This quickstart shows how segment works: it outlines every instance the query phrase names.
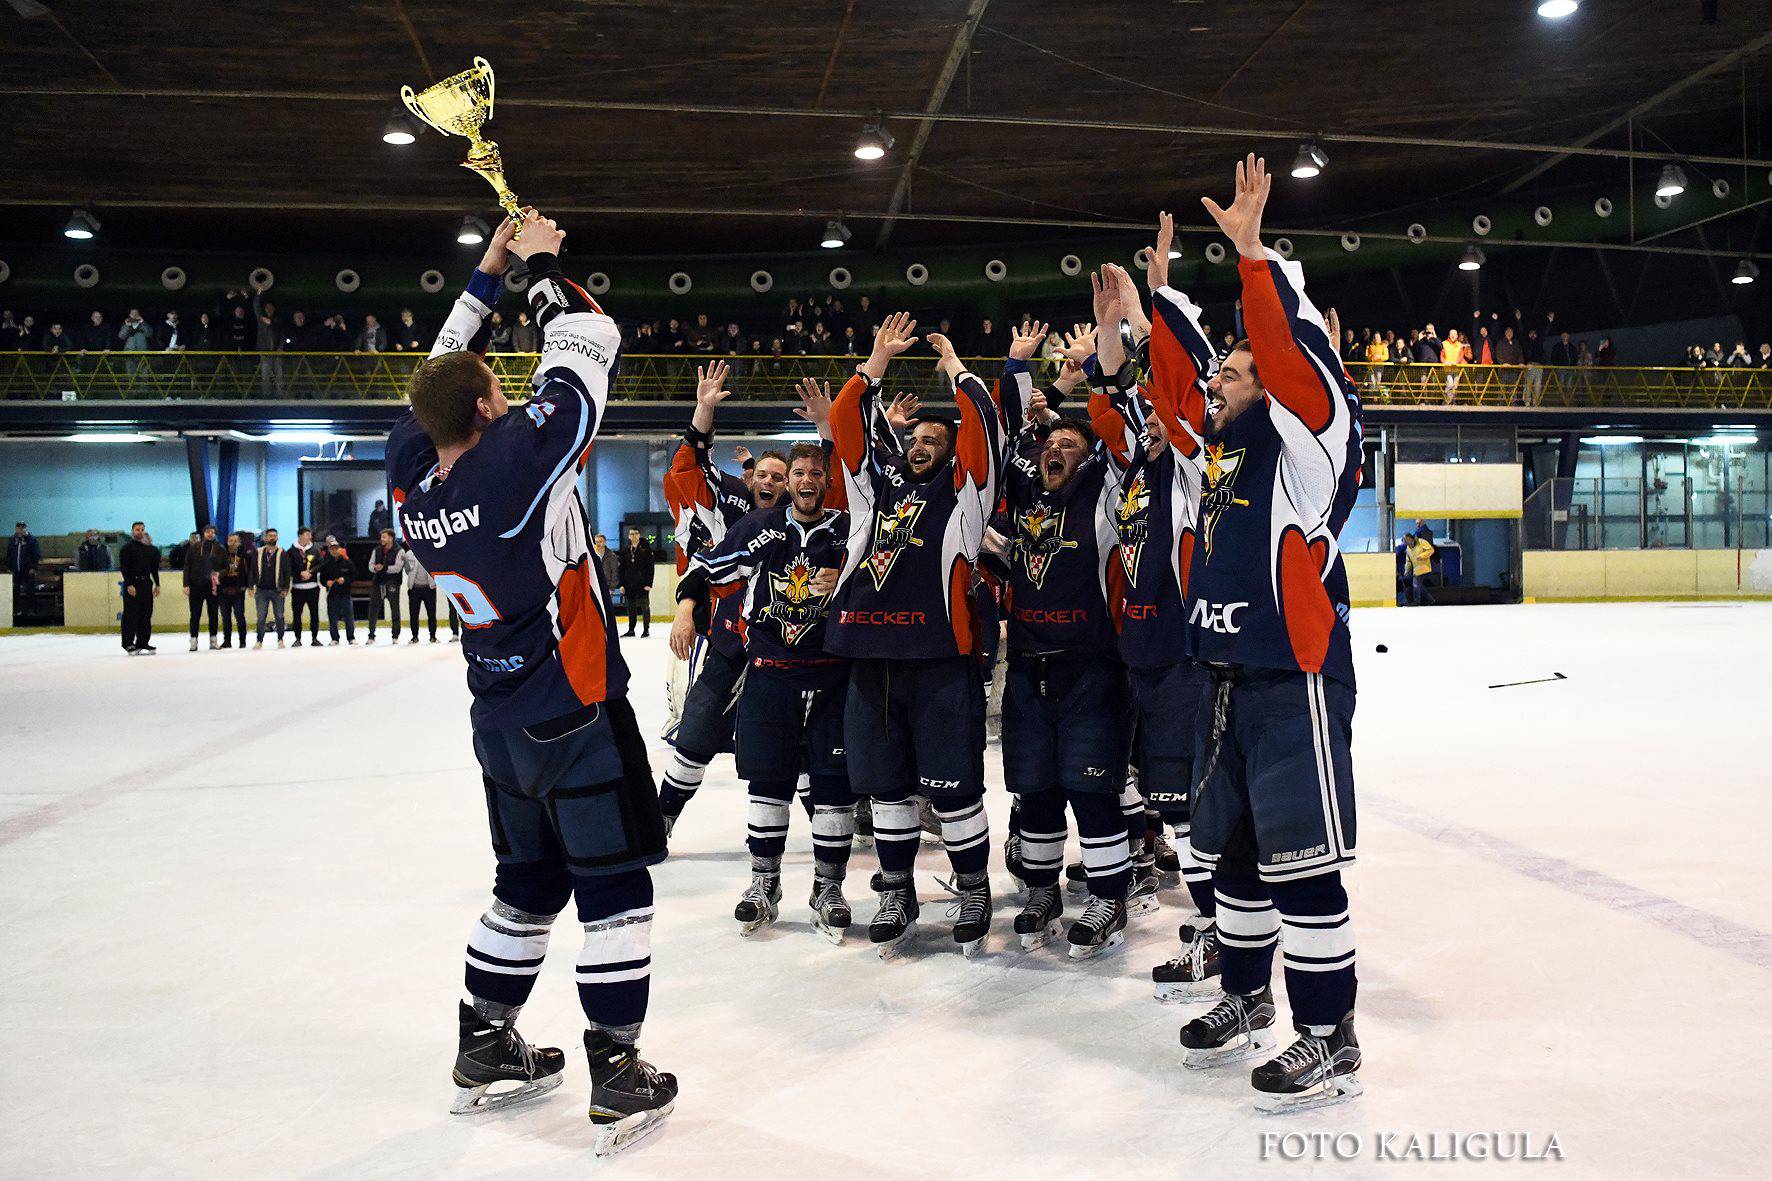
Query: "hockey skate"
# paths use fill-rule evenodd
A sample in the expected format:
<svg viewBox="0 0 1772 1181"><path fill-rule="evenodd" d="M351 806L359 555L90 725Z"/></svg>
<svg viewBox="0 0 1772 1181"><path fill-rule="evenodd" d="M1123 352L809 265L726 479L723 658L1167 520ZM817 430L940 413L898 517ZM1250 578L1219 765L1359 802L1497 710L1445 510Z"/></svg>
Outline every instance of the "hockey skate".
<svg viewBox="0 0 1772 1181"><path fill-rule="evenodd" d="M1158 892L1158 875L1153 858L1147 854L1134 861L1131 883L1126 901L1126 908L1129 915L1142 915L1154 913L1159 909Z"/></svg>
<svg viewBox="0 0 1772 1181"><path fill-rule="evenodd" d="M1014 929L1019 936L1023 950L1037 950L1063 934L1063 902L1058 889L1054 886L1028 886L1026 906L1014 919Z"/></svg>
<svg viewBox="0 0 1772 1181"><path fill-rule="evenodd" d="M1180 1041L1186 1051L1185 1063L1189 1068L1203 1069L1240 1062L1270 1052L1278 1042L1274 1031L1275 1009L1270 988L1264 987L1260 992L1248 995L1226 993L1217 1005L1207 1013L1188 1022L1180 1031Z"/></svg>
<svg viewBox="0 0 1772 1181"><path fill-rule="evenodd" d="M734 910L734 917L739 922L741 936L748 937L764 926L773 923L777 917L781 893L779 873L754 872L749 885Z"/></svg>
<svg viewBox="0 0 1772 1181"><path fill-rule="evenodd" d="M585 1045L593 1085L588 1113L598 1132L594 1152L598 1157L617 1154L657 1130L673 1109L679 1086L674 1075L656 1070L638 1056L637 1046L615 1042L599 1029L586 1030Z"/></svg>
<svg viewBox="0 0 1772 1181"><path fill-rule="evenodd" d="M1087 892L1087 872L1082 862L1078 861L1066 865L1064 873L1066 892L1073 895L1080 895Z"/></svg>
<svg viewBox="0 0 1772 1181"><path fill-rule="evenodd" d="M1277 1057L1253 1069L1251 1082L1257 1093L1255 1108L1266 1115L1309 1110L1344 1102L1363 1092L1357 1073L1363 1061L1354 1030L1351 1012L1327 1035L1312 1034L1305 1026L1295 1026L1300 1034L1299 1040Z"/></svg>
<svg viewBox="0 0 1772 1181"><path fill-rule="evenodd" d="M952 938L965 958L974 958L982 948L993 913L988 874L981 872L963 879L957 876L952 880L938 879L938 883L953 896L947 915L954 919Z"/></svg>
<svg viewBox="0 0 1772 1181"><path fill-rule="evenodd" d="M1216 928L1212 926L1202 928L1191 923L1180 926L1181 953L1151 970L1155 998L1166 1003L1189 1003L1215 998L1220 991L1219 943Z"/></svg>
<svg viewBox="0 0 1772 1181"><path fill-rule="evenodd" d="M1161 886L1174 887L1181 883L1181 867L1179 854L1164 835L1158 834L1155 839L1154 848L1155 866L1158 872Z"/></svg>
<svg viewBox="0 0 1772 1181"><path fill-rule="evenodd" d="M1004 843L1004 854L1005 868L1015 882L1017 895L1024 901L1030 888L1024 877L1024 868L1021 858L1021 839L1019 833L1012 828Z"/></svg>
<svg viewBox="0 0 1772 1181"><path fill-rule="evenodd" d="M1077 960L1092 958L1123 944L1128 912L1127 904L1118 900L1092 896L1090 901L1076 922L1071 925L1068 934L1070 959Z"/></svg>
<svg viewBox="0 0 1772 1181"><path fill-rule="evenodd" d="M451 1107L452 1114L469 1114L507 1107L539 1097L560 1086L565 1057L559 1048L530 1046L516 1031L512 1020L499 1025L485 1019L467 1003L458 1004L459 1039L458 1054L453 1074L457 1095Z"/></svg>
<svg viewBox="0 0 1772 1181"><path fill-rule="evenodd" d="M869 939L882 959L890 958L914 929L920 910L913 885L908 874L902 881L888 881L881 874L878 892L880 899L879 909L869 928Z"/></svg>
<svg viewBox="0 0 1772 1181"><path fill-rule="evenodd" d="M843 894L841 881L820 877L816 879L808 902L814 912L814 923L822 935L834 944L841 945L852 922L852 911Z"/></svg>

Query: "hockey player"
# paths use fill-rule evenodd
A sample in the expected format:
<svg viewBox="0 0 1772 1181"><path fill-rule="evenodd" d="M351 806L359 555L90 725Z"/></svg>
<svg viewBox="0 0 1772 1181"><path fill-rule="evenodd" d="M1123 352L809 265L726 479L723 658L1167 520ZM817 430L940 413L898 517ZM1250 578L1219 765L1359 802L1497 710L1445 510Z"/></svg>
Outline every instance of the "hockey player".
<svg viewBox="0 0 1772 1181"><path fill-rule="evenodd" d="M1319 313L1304 293L1301 267L1260 245L1261 216L1272 180L1253 153L1237 169L1236 196L1228 210L1205 198L1203 204L1238 250L1246 339L1220 361L1198 429L1206 441L1201 518L1187 588L1189 649L1213 674L1212 696L1200 715L1205 734L1191 833L1195 855L1214 868L1224 1000L1182 1029L1181 1040L1196 1063L1245 1056L1273 1039L1270 977L1276 937L1284 926L1283 957L1297 1042L1252 1072L1258 1109L1274 1111L1336 1103L1359 1093L1360 1049L1354 1034L1355 948L1340 869L1353 860L1356 833L1350 741L1355 698L1346 572L1335 540L1358 491L1361 459L1361 407Z"/></svg>
<svg viewBox="0 0 1772 1181"><path fill-rule="evenodd" d="M722 471L711 458L715 408L731 395L724 385L729 369L724 361L697 368L696 410L664 480L667 501L676 520L677 563L680 576L687 571L691 559L716 545L734 522L755 509L775 507L785 491L787 472L779 457L758 460L746 480ZM659 799L668 835L703 780L708 762L722 750L731 749L737 696L744 663L738 595L713 598L711 610L698 619L697 640L681 658L687 662L689 686L673 727L664 735L673 752L659 786Z"/></svg>
<svg viewBox="0 0 1772 1181"><path fill-rule="evenodd" d="M613 610L576 488L582 464L601 423L621 339L614 322L559 271L562 230L530 210L518 241L503 223L409 388L411 408L389 435L388 479L410 547L463 617L475 753L481 765L497 863L492 904L475 923L467 946L466 999L460 1006L455 1112L473 1112L530 1099L559 1085L565 1058L559 1049L531 1047L514 1027L542 964L552 923L574 896L585 934L577 975L592 1082L590 1109L599 1154L618 1151L655 1129L675 1104L677 1081L641 1060L635 1044L648 1001L653 892L647 867L664 858L664 833L642 739L626 696L628 676L612 626ZM530 401L511 412L498 379L478 355L510 253L528 260L528 299L544 336Z"/></svg>
<svg viewBox="0 0 1772 1181"><path fill-rule="evenodd" d="M956 385L959 421L924 414L915 420L902 459L870 448L870 425L882 410L879 385L891 360L916 342L914 320L900 312L881 324L868 359L837 397L832 414L835 454L851 515L848 549L827 634L826 650L853 660L845 719L845 749L855 790L872 798L876 847L881 869L880 905L868 934L884 956L899 944L919 915L912 877L919 828L912 794L927 795L940 818L943 841L954 872L954 940L966 955L976 954L990 925L991 905L987 868L989 833L983 806L984 698L971 593L980 544L997 498L1005 420L1019 422L1026 395L1026 373L999 383L997 396L963 367L947 338L931 333L940 370Z"/></svg>
<svg viewBox="0 0 1772 1181"><path fill-rule="evenodd" d="M1067 800L1077 821L1091 901L1069 931L1070 956L1079 960L1123 943L1132 852L1118 797L1127 775L1130 706L1124 666L1117 650L1110 604L1117 596L1116 478L1087 423L1060 417L1048 426L1032 472L1010 464L1005 482L1012 534L1006 595L1009 655L1004 697L1002 743L1006 787L1016 796L1023 878L1028 884L1028 904L1014 924L1026 947L1039 946L1053 933L1063 909L1057 887L1066 830L1064 810ZM1006 382L1022 374L1045 329L1030 337L1017 334L1005 372Z"/></svg>
<svg viewBox="0 0 1772 1181"><path fill-rule="evenodd" d="M816 871L810 901L817 927L834 942L840 943L852 917L842 890L854 831L854 801L844 757L843 723L849 662L823 651L826 622L850 527L846 513L825 506L828 459L821 446L800 442L789 453L789 504L748 513L730 528L721 543L696 557L683 581L673 645L686 644L694 605L715 589L741 584L746 666L738 707L736 758L738 774L750 784L748 843L753 877L734 913L746 936L775 919L781 895L780 871L796 779L804 766L810 781Z"/></svg>
<svg viewBox="0 0 1772 1181"><path fill-rule="evenodd" d="M1138 730L1138 761L1144 792L1181 840L1180 868L1199 916L1181 927L1181 954L1151 970L1158 999L1179 1000L1215 995L1218 970L1216 912L1209 871L1191 855L1189 796L1195 768L1193 727L1177 720L1193 718L1206 691L1207 676L1188 656L1184 608L1187 578L1197 540L1203 441L1193 423L1201 420L1213 352L1200 324L1199 309L1167 284L1173 219L1164 212L1147 272L1156 319L1146 319L1136 290L1123 269L1109 265L1095 284L1097 300L1109 300L1148 353L1149 380L1134 390L1134 372L1117 329L1100 334L1092 417L1113 459L1122 466L1121 497L1116 512L1123 583L1120 647L1130 672Z"/></svg>

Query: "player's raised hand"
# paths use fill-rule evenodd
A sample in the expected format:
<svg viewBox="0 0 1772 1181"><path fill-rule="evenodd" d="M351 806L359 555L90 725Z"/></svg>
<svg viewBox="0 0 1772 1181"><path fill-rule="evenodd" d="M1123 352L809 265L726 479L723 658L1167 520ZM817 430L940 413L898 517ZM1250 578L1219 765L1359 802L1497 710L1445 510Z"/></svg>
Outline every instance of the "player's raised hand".
<svg viewBox="0 0 1772 1181"><path fill-rule="evenodd" d="M508 244L509 253L526 260L536 254L545 253L558 255L566 235L553 220L542 216L537 210L530 208L521 226L521 236Z"/></svg>
<svg viewBox="0 0 1772 1181"><path fill-rule="evenodd" d="M731 396L731 392L723 387L729 372L729 365L723 361L716 361L704 367L697 365L697 378L696 399L698 404L710 407L717 405Z"/></svg>
<svg viewBox="0 0 1772 1181"><path fill-rule="evenodd" d="M1330 307L1327 312L1326 321L1330 343L1334 351L1339 355L1342 348L1342 338L1339 318L1337 309Z"/></svg>
<svg viewBox="0 0 1772 1181"><path fill-rule="evenodd" d="M1108 274L1105 267L1090 275L1095 323L1110 331L1116 331L1121 315L1119 304L1120 295L1118 286Z"/></svg>
<svg viewBox="0 0 1772 1181"><path fill-rule="evenodd" d="M1091 324L1074 324L1071 330L1063 335L1063 346L1061 351L1065 359L1064 364L1066 368L1081 369L1095 350L1095 326Z"/></svg>
<svg viewBox="0 0 1772 1181"><path fill-rule="evenodd" d="M952 380L965 368L958 358L956 348L945 335L938 333L928 333L928 341L937 353L939 370Z"/></svg>
<svg viewBox="0 0 1772 1181"><path fill-rule="evenodd" d="M1058 416L1050 408L1044 391L1036 387L1029 396L1026 416L1028 421L1038 424L1042 424Z"/></svg>
<svg viewBox="0 0 1772 1181"><path fill-rule="evenodd" d="M1118 289L1118 305L1122 318L1130 322L1135 336L1142 339L1150 335L1150 321L1144 310L1142 299L1130 274L1123 267L1109 263L1102 268L1104 273L1112 279Z"/></svg>
<svg viewBox="0 0 1772 1181"><path fill-rule="evenodd" d="M509 266L511 242L520 224L507 217L499 222L490 239L478 268L482 273L493 276L502 276ZM525 207L521 212L526 216L533 212L533 207Z"/></svg>
<svg viewBox="0 0 1772 1181"><path fill-rule="evenodd" d="M822 384L813 378L808 377L802 379L796 390L802 402L801 406L793 408L793 413L804 420L821 427L829 421L832 403L828 381Z"/></svg>
<svg viewBox="0 0 1772 1181"><path fill-rule="evenodd" d="M1169 283L1169 264L1174 235L1174 218L1168 211L1159 211L1157 241L1150 252L1146 270L1146 285L1148 290L1153 293Z"/></svg>
<svg viewBox="0 0 1772 1181"><path fill-rule="evenodd" d="M1272 177L1266 170L1265 160L1249 153L1245 160L1237 163L1235 195L1228 210L1207 197L1200 198L1203 205L1243 258L1263 259L1260 237L1263 212L1271 189Z"/></svg>
<svg viewBox="0 0 1772 1181"><path fill-rule="evenodd" d="M882 378L891 359L901 354L920 339L915 335L916 322L908 313L898 312L888 316L880 326L875 336L869 359L862 368L870 378L877 381Z"/></svg>
<svg viewBox="0 0 1772 1181"><path fill-rule="evenodd" d="M920 411L921 406L920 399L907 392L899 391L885 410L886 421L897 431L902 432L908 429L910 420Z"/></svg>
<svg viewBox="0 0 1772 1181"><path fill-rule="evenodd" d="M1030 321L1023 321L1019 328L1012 330L1012 341L1008 354L1011 359L1025 361L1032 357L1048 333L1048 324Z"/></svg>
<svg viewBox="0 0 1772 1181"><path fill-rule="evenodd" d="M751 462L753 458L752 453L748 448L742 445L735 445L732 452L732 458L742 469L744 465Z"/></svg>

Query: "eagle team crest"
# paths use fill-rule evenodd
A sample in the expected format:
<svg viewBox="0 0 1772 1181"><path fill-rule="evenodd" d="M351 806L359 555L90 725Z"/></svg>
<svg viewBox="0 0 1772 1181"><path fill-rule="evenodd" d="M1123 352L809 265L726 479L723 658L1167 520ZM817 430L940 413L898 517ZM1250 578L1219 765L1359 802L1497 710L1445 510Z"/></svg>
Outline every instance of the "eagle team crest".
<svg viewBox="0 0 1772 1181"><path fill-rule="evenodd" d="M1063 509L1054 515L1048 505L1037 504L1018 516L1017 547L1022 558L1027 576L1036 588L1041 587L1055 557L1064 550L1078 548L1078 541L1063 539L1064 515Z"/></svg>
<svg viewBox="0 0 1772 1181"><path fill-rule="evenodd" d="M922 499L914 493L897 503L891 510L876 513L873 546L864 563L873 576L877 589L882 589L902 550L907 547L921 547L924 542L913 533L924 506Z"/></svg>
<svg viewBox="0 0 1772 1181"><path fill-rule="evenodd" d="M1143 470L1139 470L1123 490L1116 510L1115 523L1119 541L1119 554L1128 582L1136 584L1139 561L1143 546L1149 535L1149 517L1150 493Z"/></svg>
<svg viewBox="0 0 1772 1181"><path fill-rule="evenodd" d="M1210 560L1216 526L1223 512L1231 506L1247 506L1249 502L1234 495L1234 482L1246 452L1242 449L1226 454L1222 444L1209 444L1206 450L1205 487L1202 503L1205 527L1203 533L1206 558Z"/></svg>
<svg viewBox="0 0 1772 1181"><path fill-rule="evenodd" d="M794 646L824 618L831 595L814 593L811 583L817 572L804 555L797 555L782 572L769 574L771 598L766 614L778 624L784 644Z"/></svg>

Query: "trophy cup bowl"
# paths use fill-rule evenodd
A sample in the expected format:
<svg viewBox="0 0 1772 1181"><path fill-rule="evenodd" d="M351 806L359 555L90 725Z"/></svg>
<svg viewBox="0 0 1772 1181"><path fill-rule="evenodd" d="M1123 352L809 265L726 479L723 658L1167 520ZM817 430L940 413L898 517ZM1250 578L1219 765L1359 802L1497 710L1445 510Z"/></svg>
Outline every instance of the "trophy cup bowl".
<svg viewBox="0 0 1772 1181"><path fill-rule="evenodd" d="M499 203L513 222L521 222L521 206L505 181L501 155L497 143L481 135L482 126L494 115L495 85L493 69L483 57L475 57L472 68L447 78L419 92L414 92L410 86L403 86L400 93L405 106L414 116L443 134L460 136L469 139L469 153L462 166L483 176L496 192Z"/></svg>

